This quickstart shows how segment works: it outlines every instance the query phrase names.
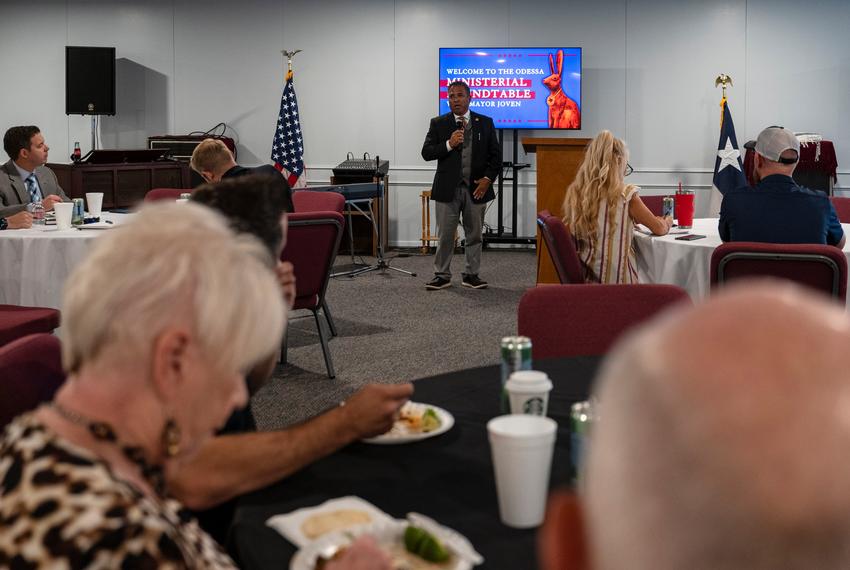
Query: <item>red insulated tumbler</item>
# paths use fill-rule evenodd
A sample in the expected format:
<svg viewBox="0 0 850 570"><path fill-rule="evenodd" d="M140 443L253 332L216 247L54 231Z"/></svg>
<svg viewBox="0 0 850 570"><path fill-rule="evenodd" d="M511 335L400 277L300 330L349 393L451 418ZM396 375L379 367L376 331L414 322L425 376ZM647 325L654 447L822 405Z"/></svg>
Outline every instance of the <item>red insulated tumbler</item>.
<svg viewBox="0 0 850 570"><path fill-rule="evenodd" d="M689 190L682 190L675 193L675 211L677 215L677 221L678 227L685 229L692 229L694 213L694 203L695 195L693 191Z"/></svg>

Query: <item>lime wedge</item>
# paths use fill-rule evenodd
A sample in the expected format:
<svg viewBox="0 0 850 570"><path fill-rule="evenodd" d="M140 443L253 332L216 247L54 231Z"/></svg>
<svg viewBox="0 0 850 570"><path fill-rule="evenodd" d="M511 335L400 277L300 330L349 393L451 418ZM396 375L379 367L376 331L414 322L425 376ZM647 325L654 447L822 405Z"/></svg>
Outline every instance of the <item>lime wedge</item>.
<svg viewBox="0 0 850 570"><path fill-rule="evenodd" d="M404 536L405 548L410 552L419 556L425 560L431 562L441 563L449 559L449 553L445 546L435 537L423 529L413 526L408 526L405 531Z"/></svg>
<svg viewBox="0 0 850 570"><path fill-rule="evenodd" d="M409 526L405 529L404 538L405 549L412 553L417 553L420 542L424 539L427 533L422 529L413 526Z"/></svg>
<svg viewBox="0 0 850 570"><path fill-rule="evenodd" d="M439 417L433 408L428 408L424 413L422 417L422 421L421 426L422 432L426 433L438 429L441 425L441 421Z"/></svg>
<svg viewBox="0 0 850 570"><path fill-rule="evenodd" d="M426 537L420 542L417 554L427 561L431 562L440 563L448 560L449 554L444 545L437 539L430 534L426 534Z"/></svg>

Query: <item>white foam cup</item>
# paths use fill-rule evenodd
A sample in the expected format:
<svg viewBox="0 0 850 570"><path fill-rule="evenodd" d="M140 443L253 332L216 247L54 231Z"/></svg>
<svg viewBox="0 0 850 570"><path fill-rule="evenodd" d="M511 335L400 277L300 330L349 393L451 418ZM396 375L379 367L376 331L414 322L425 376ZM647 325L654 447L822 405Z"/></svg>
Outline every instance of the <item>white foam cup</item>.
<svg viewBox="0 0 850 570"><path fill-rule="evenodd" d="M552 418L523 414L494 417L487 425L496 484L500 516L505 525L516 528L532 528L540 525L544 519L551 464L557 429L557 424Z"/></svg>
<svg viewBox="0 0 850 570"><path fill-rule="evenodd" d="M73 202L56 202L53 207L55 212L56 223L57 229L62 230L72 229L72 217L74 206Z"/></svg>
<svg viewBox="0 0 850 570"><path fill-rule="evenodd" d="M527 414L543 416L547 415L549 393L553 386L545 372L530 370L512 372L505 386L509 396L511 414Z"/></svg>
<svg viewBox="0 0 850 570"><path fill-rule="evenodd" d="M100 217L102 208L103 193L95 192L85 193L88 214L92 217Z"/></svg>

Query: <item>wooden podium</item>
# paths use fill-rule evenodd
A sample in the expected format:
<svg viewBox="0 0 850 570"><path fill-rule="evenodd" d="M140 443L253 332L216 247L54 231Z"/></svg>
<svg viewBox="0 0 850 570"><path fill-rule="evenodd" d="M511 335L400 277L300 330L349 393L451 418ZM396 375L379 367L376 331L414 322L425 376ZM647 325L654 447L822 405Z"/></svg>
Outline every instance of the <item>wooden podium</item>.
<svg viewBox="0 0 850 570"><path fill-rule="evenodd" d="M537 153L537 211L547 210L559 217L563 215L562 207L567 186L572 182L584 157L585 149L591 139L585 138L524 138L522 142L525 153ZM537 283L560 283L557 274L538 228L537 235Z"/></svg>
<svg viewBox="0 0 850 570"><path fill-rule="evenodd" d="M103 164L61 164L55 163L47 164L55 173L60 185L70 198L84 198L85 192L103 192L103 208L133 207L143 200L146 193L152 189L161 187L190 189L189 165L185 162L171 161L159 161L155 162Z"/></svg>

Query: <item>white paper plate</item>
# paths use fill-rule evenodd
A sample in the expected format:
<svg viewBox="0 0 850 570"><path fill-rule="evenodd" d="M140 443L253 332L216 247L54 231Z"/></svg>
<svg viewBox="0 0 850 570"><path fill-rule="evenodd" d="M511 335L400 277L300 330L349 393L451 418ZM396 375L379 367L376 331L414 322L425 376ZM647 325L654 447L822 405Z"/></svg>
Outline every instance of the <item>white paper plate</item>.
<svg viewBox="0 0 850 570"><path fill-rule="evenodd" d="M385 523L394 520L388 515L370 503L356 496L346 496L329 500L319 505L299 509L290 513L273 516L266 521L267 526L273 528L295 545L303 548L314 541L305 535L301 528L304 522L313 515L340 510L353 510L362 511L370 516L373 524Z"/></svg>
<svg viewBox="0 0 850 570"><path fill-rule="evenodd" d="M408 402L405 406L411 406L420 407L423 409L432 408L440 419L441 423L440 427L435 430L428 432L421 432L411 433L405 430L403 422L396 422L396 425L387 433L361 441L372 444L386 445L405 444L437 436L446 432L453 427L455 420L451 413L439 407L428 404L412 402Z"/></svg>
<svg viewBox="0 0 850 570"><path fill-rule="evenodd" d="M352 529L334 532L321 537L298 551L290 562L290 570L314 570L319 554L331 555L340 548L352 544L360 534L368 534L374 538L379 545L386 549L393 549L399 552L404 552L403 539L404 531L409 524L413 524L426 530L441 540L452 553L451 559L445 564L428 564L423 561L418 561L427 567L442 570L471 570L474 566L483 563L483 558L475 550L466 538L455 530L440 525L428 517L414 513L408 513L408 520L393 520L360 526ZM403 556L415 556L409 554Z"/></svg>
<svg viewBox="0 0 850 570"><path fill-rule="evenodd" d="M82 230L105 230L114 229L116 226L113 224L102 221L81 225L77 227Z"/></svg>

